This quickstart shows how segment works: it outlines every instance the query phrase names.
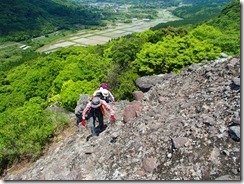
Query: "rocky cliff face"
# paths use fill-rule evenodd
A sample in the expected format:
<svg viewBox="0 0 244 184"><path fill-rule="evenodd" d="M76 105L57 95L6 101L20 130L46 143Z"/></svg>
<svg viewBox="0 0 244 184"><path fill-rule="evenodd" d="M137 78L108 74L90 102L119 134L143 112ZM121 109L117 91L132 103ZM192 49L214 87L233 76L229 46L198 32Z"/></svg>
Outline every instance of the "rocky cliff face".
<svg viewBox="0 0 244 184"><path fill-rule="evenodd" d="M47 154L28 167L18 171L8 173L3 180L240 180L241 159L240 134L240 58L231 57L193 65L176 75L168 76L154 83L150 82L154 86L141 83L144 92L134 93L138 97L134 102L122 101L112 104L117 120L115 124L109 124L106 118L107 128L97 137L91 137L88 141L89 129L85 127L79 127L66 138L57 143L48 150ZM144 86L150 86L150 89L146 90Z"/></svg>

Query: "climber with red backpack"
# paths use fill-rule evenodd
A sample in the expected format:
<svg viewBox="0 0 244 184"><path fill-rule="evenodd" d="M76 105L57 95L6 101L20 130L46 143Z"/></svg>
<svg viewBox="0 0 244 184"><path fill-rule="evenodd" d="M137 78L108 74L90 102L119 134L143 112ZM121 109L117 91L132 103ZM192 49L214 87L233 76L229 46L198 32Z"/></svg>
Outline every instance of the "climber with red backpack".
<svg viewBox="0 0 244 184"><path fill-rule="evenodd" d="M104 127L104 121L105 109L109 110L110 114L110 119L113 124L115 121L114 112L112 108L103 100L98 97L94 97L86 106L82 113L82 119L81 123L84 127L86 124L86 119L88 119L89 125L91 129L91 132L92 136L98 136L95 127L96 118L98 118L99 126L99 131L102 131Z"/></svg>

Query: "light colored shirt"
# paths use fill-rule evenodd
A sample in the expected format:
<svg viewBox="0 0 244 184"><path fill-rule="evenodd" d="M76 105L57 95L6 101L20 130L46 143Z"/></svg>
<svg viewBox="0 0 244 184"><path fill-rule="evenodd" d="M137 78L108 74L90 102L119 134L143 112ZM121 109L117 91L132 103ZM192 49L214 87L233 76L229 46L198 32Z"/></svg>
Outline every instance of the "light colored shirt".
<svg viewBox="0 0 244 184"><path fill-rule="evenodd" d="M105 90L101 87L93 93L93 96L97 96L100 92L102 95L102 90ZM107 90L109 95L108 94L108 98L109 96L112 101L113 103L115 101L114 97L110 91L108 90Z"/></svg>

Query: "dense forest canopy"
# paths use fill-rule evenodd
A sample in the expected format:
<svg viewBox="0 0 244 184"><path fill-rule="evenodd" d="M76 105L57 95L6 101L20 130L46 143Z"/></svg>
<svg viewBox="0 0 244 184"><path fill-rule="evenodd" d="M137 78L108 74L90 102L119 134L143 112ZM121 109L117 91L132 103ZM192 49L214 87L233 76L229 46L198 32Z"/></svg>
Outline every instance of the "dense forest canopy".
<svg viewBox="0 0 244 184"><path fill-rule="evenodd" d="M202 19L202 22L198 21L194 24L191 21L191 26L165 26L152 29L139 33L135 33L115 39L103 45L91 46L87 47L75 46L60 49L53 53L47 54L42 54L31 51L24 51L10 62L5 61L0 63L0 127L1 125L0 134L0 175L7 168L13 164L25 159L33 160L39 157L51 137L52 137L64 128L68 123L62 112L56 112L49 110L51 105L60 107L70 111L74 111L79 94L92 94L101 82L106 82L111 86L111 90L117 101L125 99L132 100L133 98L132 92L139 89L135 86L135 81L138 77L148 75L154 75L173 72L177 73L183 68L195 63L199 63L205 60L212 60L218 58L222 52L231 55L240 55L240 1L234 0L224 6L217 17L213 17L207 21ZM6 60L11 54L15 55L20 54L12 51L4 52L3 56ZM75 13L78 10L67 2L65 8L72 7ZM47 1L32 1L43 6ZM191 17L196 13L192 10L192 15L188 12L183 14ZM59 21L61 27L67 25L63 21ZM36 8L35 12L42 12L42 8ZM54 6L48 10L55 12L55 6ZM7 5L6 1L1 1L1 5ZM64 11L58 12L59 16L63 15ZM30 20L30 25L35 25ZM96 13L88 16L96 16ZM22 19L19 23L23 23ZM43 11L43 16L46 15Z"/></svg>
<svg viewBox="0 0 244 184"><path fill-rule="evenodd" d="M220 15L222 10L228 2L231 2L228 0L216 0L212 1L208 0L201 1L193 0L183 0L185 1L181 1L189 6L182 6L175 9L172 13L178 17L182 18L182 20L179 20L171 22L163 23L159 24L152 28L152 30L160 29L161 28L171 26L177 27L181 26L188 27L191 29L191 27L197 25L198 23L201 24L204 20L208 20L214 17L216 17Z"/></svg>
<svg viewBox="0 0 244 184"><path fill-rule="evenodd" d="M11 36L12 39L17 40L23 40L29 38L56 31L62 29L69 29L75 25L80 27L90 25L99 25L101 22L100 14L102 10L97 10L94 8L90 8L81 5L79 6L67 1L55 0L44 0L40 1L36 0L16 0L12 1L2 0L0 2L0 8L1 12L0 21L1 26L0 29L0 37L7 37Z"/></svg>

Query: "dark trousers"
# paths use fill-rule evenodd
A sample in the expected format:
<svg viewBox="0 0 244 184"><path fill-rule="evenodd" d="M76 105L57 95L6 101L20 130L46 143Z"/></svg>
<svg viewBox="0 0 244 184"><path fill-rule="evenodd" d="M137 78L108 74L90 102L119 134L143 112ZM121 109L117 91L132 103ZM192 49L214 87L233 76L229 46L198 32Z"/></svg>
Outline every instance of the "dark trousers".
<svg viewBox="0 0 244 184"><path fill-rule="evenodd" d="M99 126L99 130L103 130L102 129L104 125L104 121L102 112L100 112L98 113L92 114L88 120L89 122L89 124L91 131L92 136L96 136L98 135L95 128L96 118L98 118Z"/></svg>

